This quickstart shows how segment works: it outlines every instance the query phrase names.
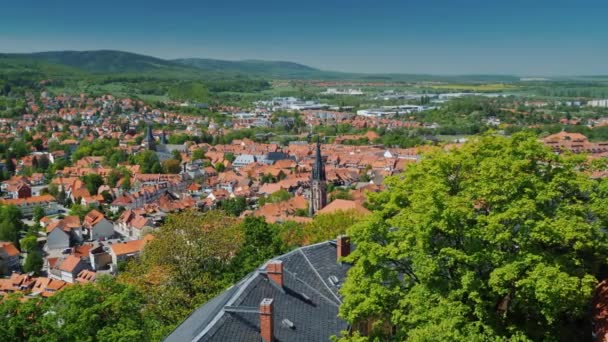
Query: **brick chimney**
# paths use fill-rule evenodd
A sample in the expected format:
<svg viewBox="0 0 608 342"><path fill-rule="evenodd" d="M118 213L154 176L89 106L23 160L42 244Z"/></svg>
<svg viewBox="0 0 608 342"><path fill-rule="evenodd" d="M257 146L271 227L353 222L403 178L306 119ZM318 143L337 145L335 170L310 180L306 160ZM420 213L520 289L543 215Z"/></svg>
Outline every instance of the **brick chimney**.
<svg viewBox="0 0 608 342"><path fill-rule="evenodd" d="M267 265L266 270L268 278L281 288L283 287L283 262L280 260L271 260Z"/></svg>
<svg viewBox="0 0 608 342"><path fill-rule="evenodd" d="M340 258L348 256L350 253L351 246L350 245L350 238L346 235L339 235L336 240L337 242L337 259L339 262Z"/></svg>
<svg viewBox="0 0 608 342"><path fill-rule="evenodd" d="M268 298L264 298L260 304L260 332L262 341L267 342L274 342L274 330L273 307L273 299Z"/></svg>

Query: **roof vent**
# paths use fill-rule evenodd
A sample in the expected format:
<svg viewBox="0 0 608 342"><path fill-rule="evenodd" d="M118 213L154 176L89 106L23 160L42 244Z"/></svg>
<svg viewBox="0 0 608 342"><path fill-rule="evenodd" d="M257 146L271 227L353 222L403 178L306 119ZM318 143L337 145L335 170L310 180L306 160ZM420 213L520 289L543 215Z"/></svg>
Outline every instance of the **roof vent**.
<svg viewBox="0 0 608 342"><path fill-rule="evenodd" d="M339 283L339 279L335 276L333 275L328 278L328 279L330 283L334 286L337 286Z"/></svg>
<svg viewBox="0 0 608 342"><path fill-rule="evenodd" d="M287 318L283 319L282 322L281 322L283 326L290 329L294 329L295 327L294 323L288 319Z"/></svg>

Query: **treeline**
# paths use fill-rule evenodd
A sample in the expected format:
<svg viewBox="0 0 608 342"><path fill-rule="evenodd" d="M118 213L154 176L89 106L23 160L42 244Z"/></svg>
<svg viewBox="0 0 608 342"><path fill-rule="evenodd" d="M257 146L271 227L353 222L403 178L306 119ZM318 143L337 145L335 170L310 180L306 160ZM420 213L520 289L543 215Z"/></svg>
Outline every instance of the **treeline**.
<svg viewBox="0 0 608 342"><path fill-rule="evenodd" d="M243 220L227 215L220 211L212 211L204 213L188 211L169 216L166 223L154 234L154 238L146 246L141 257L119 265L121 272L116 279L101 277L95 284L70 286L47 299L32 299L21 301L18 294L12 295L0 302L0 341L82 340L95 341L160 341L168 334L195 309L270 259L305 243L313 243L327 240L344 233L349 226L361 220L361 216L348 212L316 216L314 221L306 226L292 222L280 224L268 224L261 218L248 217Z"/></svg>

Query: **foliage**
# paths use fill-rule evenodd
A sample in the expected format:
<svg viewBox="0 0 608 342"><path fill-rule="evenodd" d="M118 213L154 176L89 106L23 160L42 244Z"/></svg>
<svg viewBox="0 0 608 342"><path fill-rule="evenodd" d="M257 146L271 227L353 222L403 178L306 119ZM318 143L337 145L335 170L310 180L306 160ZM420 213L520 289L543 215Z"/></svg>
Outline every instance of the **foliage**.
<svg viewBox="0 0 608 342"><path fill-rule="evenodd" d="M21 220L22 216L20 210L16 207L12 205L0 205L0 241L5 241L12 242L16 244L18 243L18 235L20 231L24 230L24 226Z"/></svg>
<svg viewBox="0 0 608 342"><path fill-rule="evenodd" d="M217 172L223 172L225 169L225 165L223 163L219 162L215 164L214 167Z"/></svg>
<svg viewBox="0 0 608 342"><path fill-rule="evenodd" d="M131 156L130 155L129 159L132 164L136 164L140 166L142 173L162 173L162 168L160 163L158 157L154 151L146 150Z"/></svg>
<svg viewBox="0 0 608 342"><path fill-rule="evenodd" d="M181 169L180 161L175 159L170 159L163 161L162 164L163 173L170 174L176 174L180 173Z"/></svg>
<svg viewBox="0 0 608 342"><path fill-rule="evenodd" d="M201 82L191 81L189 82L183 82L176 85L170 88L168 92L169 97L176 100L186 101L205 102L209 100L209 92L206 86Z"/></svg>
<svg viewBox="0 0 608 342"><path fill-rule="evenodd" d="M42 269L44 262L41 252L35 249L28 251L23 267L23 270L28 273L31 272L38 274Z"/></svg>
<svg viewBox="0 0 608 342"><path fill-rule="evenodd" d="M279 234L287 246L299 246L312 244L336 238L338 235L345 234L348 228L364 219L363 215L353 210L337 211L333 213L314 215L312 222L301 224L291 222L280 225Z"/></svg>
<svg viewBox="0 0 608 342"><path fill-rule="evenodd" d="M0 340L7 341L19 341L23 340L36 341L146 341L150 340L149 327L154 326L154 322L145 317L143 313L144 304L142 295L131 286L120 284L113 279L102 275L95 284L77 285L63 289L53 296L45 300L31 299L24 302L20 301L18 296L11 296L0 303L0 314L4 318L0 322Z"/></svg>
<svg viewBox="0 0 608 342"><path fill-rule="evenodd" d="M89 193L89 194L93 196L97 194L98 192L99 187L103 185L104 181L102 177L98 174L94 173L89 173L89 174L82 176L82 180L84 183Z"/></svg>
<svg viewBox="0 0 608 342"><path fill-rule="evenodd" d="M231 277L225 275L234 252L239 250L242 243L242 234L236 219L227 217L217 210L203 214L192 211L188 211L169 216L166 223L155 233L155 237L146 247L140 260L127 265L127 272L120 273L120 281L133 284L145 294L147 304L146 312L163 324L159 335L167 334L197 306L207 301L229 285Z"/></svg>
<svg viewBox="0 0 608 342"><path fill-rule="evenodd" d="M40 206L38 205L34 208L33 213L33 219L34 221L38 221L45 216L45 212L43 208Z"/></svg>
<svg viewBox="0 0 608 342"><path fill-rule="evenodd" d="M518 134L510 138L484 136L449 152L438 150L429 154L419 163L409 167L404 175L386 179L387 191L369 196L373 206L379 210L349 231L357 247L347 260L353 264L342 290L344 299L340 314L351 323L373 322L372 337L396 340L559 340L583 340L586 315L600 267L608 254L608 239L600 229L608 223L608 213L605 208L608 184L605 180L598 182L578 171L585 168L584 158L569 156L557 156L542 145L532 135ZM386 327L395 326L393 335Z"/></svg>
<svg viewBox="0 0 608 342"><path fill-rule="evenodd" d="M288 250L278 234L278 227L265 222L264 218L250 216L245 218L241 224L241 228L244 235L244 241L241 248L231 261L231 275L233 281L237 281L272 257L285 253Z"/></svg>
<svg viewBox="0 0 608 342"><path fill-rule="evenodd" d="M265 197L260 198L259 203L260 207L268 203L276 203L286 201L293 197L293 195L286 190L285 189L281 189Z"/></svg>
<svg viewBox="0 0 608 342"><path fill-rule="evenodd" d="M229 161L231 163L236 159L236 155L235 157L234 153L228 152L226 153L224 153L224 159Z"/></svg>
<svg viewBox="0 0 608 342"><path fill-rule="evenodd" d="M194 150L192 154L192 160L197 160L205 158L205 150L201 148Z"/></svg>
<svg viewBox="0 0 608 342"><path fill-rule="evenodd" d="M218 203L218 207L231 216L238 217L241 213L247 209L247 205L245 197L241 196L237 196L237 197L225 199Z"/></svg>
<svg viewBox="0 0 608 342"><path fill-rule="evenodd" d="M87 214L95 208L91 206L87 206L79 204L72 204L70 208L70 210L69 214L74 216L78 216L80 218L81 222Z"/></svg>
<svg viewBox="0 0 608 342"><path fill-rule="evenodd" d="M28 235L23 238L20 241L21 250L27 252L33 251L38 245L36 235Z"/></svg>

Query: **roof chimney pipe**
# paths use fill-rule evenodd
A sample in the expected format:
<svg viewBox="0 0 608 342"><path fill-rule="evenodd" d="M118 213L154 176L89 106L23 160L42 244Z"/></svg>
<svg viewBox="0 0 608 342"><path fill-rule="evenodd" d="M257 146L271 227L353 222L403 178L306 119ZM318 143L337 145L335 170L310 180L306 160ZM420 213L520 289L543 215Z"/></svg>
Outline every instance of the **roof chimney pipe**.
<svg viewBox="0 0 608 342"><path fill-rule="evenodd" d="M339 262L341 258L346 257L350 254L351 249L350 242L350 238L346 235L339 235L336 240L337 242L337 261Z"/></svg>
<svg viewBox="0 0 608 342"><path fill-rule="evenodd" d="M283 262L280 260L272 260L267 264L266 269L267 274L268 278L281 288L283 288L284 281L283 278Z"/></svg>
<svg viewBox="0 0 608 342"><path fill-rule="evenodd" d="M274 342L274 330L273 307L273 299L268 298L264 298L260 304L260 331L261 337L264 342Z"/></svg>

